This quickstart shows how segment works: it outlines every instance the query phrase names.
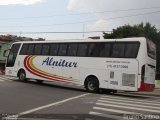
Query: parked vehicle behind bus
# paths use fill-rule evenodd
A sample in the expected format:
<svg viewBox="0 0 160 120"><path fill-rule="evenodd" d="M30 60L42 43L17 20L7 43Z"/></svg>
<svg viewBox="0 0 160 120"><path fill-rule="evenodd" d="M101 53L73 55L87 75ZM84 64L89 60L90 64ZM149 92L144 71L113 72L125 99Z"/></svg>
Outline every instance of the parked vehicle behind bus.
<svg viewBox="0 0 160 120"><path fill-rule="evenodd" d="M156 48L153 42L142 37L136 38L112 39L92 40L90 39L86 40L50 41L45 41L17 42L13 44L9 54L6 66L6 75L13 76L17 76L21 80L35 79L39 82L46 81L51 81L57 84L75 86L80 86L86 88L87 91L92 92L96 92L100 89L106 89L110 91L120 90L129 91L154 91L154 86L156 66Z"/></svg>

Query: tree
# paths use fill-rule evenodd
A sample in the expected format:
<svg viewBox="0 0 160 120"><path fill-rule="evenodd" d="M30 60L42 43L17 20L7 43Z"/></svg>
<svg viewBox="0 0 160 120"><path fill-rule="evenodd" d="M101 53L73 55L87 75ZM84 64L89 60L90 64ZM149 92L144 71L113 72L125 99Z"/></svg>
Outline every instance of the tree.
<svg viewBox="0 0 160 120"><path fill-rule="evenodd" d="M104 34L104 38L107 39L121 38L134 37L145 37L151 40L156 44L157 48L157 71L160 71L160 46L159 48L160 44L160 33L156 28L156 27L151 25L150 23L146 23L145 26L142 22L141 24L133 25L134 26L129 25L125 25L117 28L112 30L114 31L111 33L102 33Z"/></svg>

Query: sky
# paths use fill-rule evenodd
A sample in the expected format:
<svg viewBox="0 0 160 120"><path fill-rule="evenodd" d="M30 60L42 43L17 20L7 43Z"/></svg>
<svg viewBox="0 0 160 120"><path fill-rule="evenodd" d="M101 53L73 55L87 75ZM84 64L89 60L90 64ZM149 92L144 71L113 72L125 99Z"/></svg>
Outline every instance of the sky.
<svg viewBox="0 0 160 120"><path fill-rule="evenodd" d="M128 24L132 25L136 24L149 22L153 25L158 29L160 29L160 0L0 0L0 34L11 34L19 36L29 37L36 38L43 38L47 40L68 39L81 39L94 36L101 36L103 35L101 31L111 31L116 28L123 25ZM77 33L65 33L67 32L79 32ZM101 32L92 32L94 31L99 31Z"/></svg>

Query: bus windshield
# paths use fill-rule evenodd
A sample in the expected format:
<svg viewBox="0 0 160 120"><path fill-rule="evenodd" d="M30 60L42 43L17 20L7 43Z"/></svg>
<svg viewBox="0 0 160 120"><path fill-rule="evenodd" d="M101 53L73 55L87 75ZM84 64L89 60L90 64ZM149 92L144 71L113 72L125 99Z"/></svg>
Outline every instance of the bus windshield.
<svg viewBox="0 0 160 120"><path fill-rule="evenodd" d="M13 67L15 63L16 57L18 53L18 51L20 47L21 44L13 44L8 57L7 61L7 65L5 66L9 67Z"/></svg>
<svg viewBox="0 0 160 120"><path fill-rule="evenodd" d="M149 57L153 59L156 59L156 47L154 43L150 40L147 40L147 52Z"/></svg>

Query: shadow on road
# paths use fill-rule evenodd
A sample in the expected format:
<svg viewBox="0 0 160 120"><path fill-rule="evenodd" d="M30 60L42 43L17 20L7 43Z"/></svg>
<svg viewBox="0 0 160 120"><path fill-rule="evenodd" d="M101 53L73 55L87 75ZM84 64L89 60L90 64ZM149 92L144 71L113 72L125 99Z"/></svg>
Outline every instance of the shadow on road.
<svg viewBox="0 0 160 120"><path fill-rule="evenodd" d="M86 92L85 89L81 88L76 88L73 86L68 86L70 85L66 86L68 85L64 86L63 86L60 84L57 85L52 82L47 82L39 83L34 80L24 81L15 80L17 81L15 82L22 82L22 83L36 85L46 87L57 88L71 90L83 92Z"/></svg>

